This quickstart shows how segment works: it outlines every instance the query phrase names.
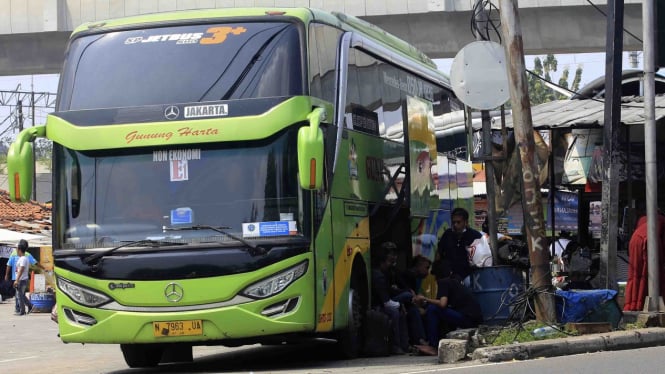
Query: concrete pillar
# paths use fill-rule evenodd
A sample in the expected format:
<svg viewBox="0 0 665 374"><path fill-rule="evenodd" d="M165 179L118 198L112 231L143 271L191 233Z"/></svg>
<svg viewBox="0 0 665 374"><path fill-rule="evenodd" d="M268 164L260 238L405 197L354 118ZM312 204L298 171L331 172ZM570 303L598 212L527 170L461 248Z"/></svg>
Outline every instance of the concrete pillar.
<svg viewBox="0 0 665 374"><path fill-rule="evenodd" d="M43 1L43 31L60 31L63 24L61 21L60 12L64 12L65 6L65 0L53 0L49 1Z"/></svg>

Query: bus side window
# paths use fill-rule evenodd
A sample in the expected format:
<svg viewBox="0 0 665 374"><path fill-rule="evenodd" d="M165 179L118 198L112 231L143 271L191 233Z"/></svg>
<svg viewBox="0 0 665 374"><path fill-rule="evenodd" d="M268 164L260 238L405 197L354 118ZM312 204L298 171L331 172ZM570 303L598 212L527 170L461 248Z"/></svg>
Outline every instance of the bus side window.
<svg viewBox="0 0 665 374"><path fill-rule="evenodd" d="M336 76L335 72L336 64L336 55L337 45L342 31L331 26L322 24L311 23L309 33L308 59L309 71L309 85L310 95L314 96L331 103L335 103L335 92Z"/></svg>

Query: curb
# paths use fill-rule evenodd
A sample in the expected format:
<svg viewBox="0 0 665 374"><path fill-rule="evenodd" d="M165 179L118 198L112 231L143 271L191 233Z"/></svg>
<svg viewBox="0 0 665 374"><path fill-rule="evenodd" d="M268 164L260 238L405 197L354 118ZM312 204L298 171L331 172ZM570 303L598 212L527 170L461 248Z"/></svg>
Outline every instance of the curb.
<svg viewBox="0 0 665 374"><path fill-rule="evenodd" d="M493 347L485 347L476 349L472 354L472 359L484 362L498 362L514 360L525 360L543 357L551 357L605 351L623 350L665 345L665 328L648 328L572 337L568 338L561 338Z"/></svg>

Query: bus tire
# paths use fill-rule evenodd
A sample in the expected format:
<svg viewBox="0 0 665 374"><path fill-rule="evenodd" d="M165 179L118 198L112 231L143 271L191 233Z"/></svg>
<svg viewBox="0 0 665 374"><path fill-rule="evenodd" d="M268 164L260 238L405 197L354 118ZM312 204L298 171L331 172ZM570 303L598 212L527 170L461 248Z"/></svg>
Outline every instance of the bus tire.
<svg viewBox="0 0 665 374"><path fill-rule="evenodd" d="M161 360L163 351L164 350L162 346L157 344L121 344L120 347L127 365L131 368L156 367Z"/></svg>
<svg viewBox="0 0 665 374"><path fill-rule="evenodd" d="M364 316L367 303L366 297L367 293L363 287L363 282L361 277L356 276L352 276L351 281L351 286L349 292L349 310L347 327L340 332L337 344L339 353L341 357L348 359L357 357L361 354L364 340L363 331Z"/></svg>

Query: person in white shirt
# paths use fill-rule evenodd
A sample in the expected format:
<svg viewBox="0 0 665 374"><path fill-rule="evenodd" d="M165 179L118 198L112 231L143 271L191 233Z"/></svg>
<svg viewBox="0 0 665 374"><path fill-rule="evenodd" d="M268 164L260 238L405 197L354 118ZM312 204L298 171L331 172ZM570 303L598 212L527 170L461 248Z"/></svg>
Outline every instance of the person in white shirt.
<svg viewBox="0 0 665 374"><path fill-rule="evenodd" d="M567 231L561 231L559 237L555 239L555 241L550 244L549 249L550 256L557 266L557 273L567 271L566 264L563 259L562 255L569 243L571 242L570 235ZM564 289L567 286L566 277L558 274L553 276L552 283L555 287Z"/></svg>
<svg viewBox="0 0 665 374"><path fill-rule="evenodd" d="M555 257L560 258L563 252L571 241L570 233L566 231L561 231L559 237L555 239L555 240L549 247L549 251L551 256Z"/></svg>
<svg viewBox="0 0 665 374"><path fill-rule="evenodd" d="M28 259L25 255L25 251L27 250L27 241L25 246L19 245L17 249L17 253L19 257L17 265L16 275L16 279L14 282L14 286L17 290L16 296L19 302L19 311L14 315L25 315L32 312L34 305L29 300L26 295L29 277L29 268L30 264ZM26 306L27 308L27 314L26 311Z"/></svg>
<svg viewBox="0 0 665 374"><path fill-rule="evenodd" d="M7 281L11 280L12 287L16 279L17 269L17 265L19 257L16 249L11 252L8 260L4 279ZM34 265L38 267L43 270L45 270L43 266L34 258L28 250L28 243L25 239L21 239L18 244L18 246L22 246L25 250L25 255L28 259L30 266ZM15 296L15 313L19 313L19 298Z"/></svg>

